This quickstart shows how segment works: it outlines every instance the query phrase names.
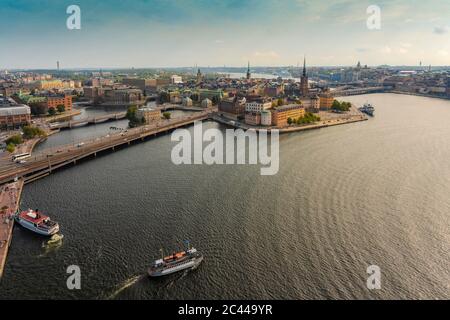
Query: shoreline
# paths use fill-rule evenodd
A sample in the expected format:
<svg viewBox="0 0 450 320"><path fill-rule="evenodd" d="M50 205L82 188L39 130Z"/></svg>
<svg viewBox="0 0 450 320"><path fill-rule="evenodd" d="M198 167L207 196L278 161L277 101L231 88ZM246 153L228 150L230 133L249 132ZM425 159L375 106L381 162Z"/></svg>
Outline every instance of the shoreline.
<svg viewBox="0 0 450 320"><path fill-rule="evenodd" d="M14 218L11 219L12 215L13 215L19 210L19 206L24 184L23 180L19 180L19 181L1 186L0 197L0 207L8 206L8 209L5 209L5 213L0 213L0 281L3 275L6 262L10 245L11 245L14 226Z"/></svg>
<svg viewBox="0 0 450 320"><path fill-rule="evenodd" d="M349 116L345 118L340 118L329 120L322 120L316 123L299 126L294 126L281 128L271 127L260 127L252 126L240 123L236 123L236 121L225 118L217 115L212 115L211 119L222 124L227 125L233 127L237 129L248 130L253 130L257 132L263 130L269 133L273 130L278 130L279 133L288 133L318 129L359 122L369 120L369 118L362 114L360 115L355 115Z"/></svg>

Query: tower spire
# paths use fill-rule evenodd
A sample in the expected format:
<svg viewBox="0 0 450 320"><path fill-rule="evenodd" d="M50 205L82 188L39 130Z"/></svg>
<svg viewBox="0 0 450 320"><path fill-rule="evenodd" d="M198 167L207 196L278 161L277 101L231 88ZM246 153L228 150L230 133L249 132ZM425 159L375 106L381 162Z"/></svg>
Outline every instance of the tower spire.
<svg viewBox="0 0 450 320"><path fill-rule="evenodd" d="M247 80L250 80L251 76L250 67L250 63L248 60L248 66L247 73L246 77L247 75Z"/></svg>
<svg viewBox="0 0 450 320"><path fill-rule="evenodd" d="M306 77L306 56L304 56L304 60L303 71L303 77Z"/></svg>

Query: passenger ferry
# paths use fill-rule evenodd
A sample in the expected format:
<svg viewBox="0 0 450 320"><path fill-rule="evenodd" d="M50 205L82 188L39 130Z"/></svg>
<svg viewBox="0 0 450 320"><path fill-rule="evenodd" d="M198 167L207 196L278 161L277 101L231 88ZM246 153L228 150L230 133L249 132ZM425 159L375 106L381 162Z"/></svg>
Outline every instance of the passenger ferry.
<svg viewBox="0 0 450 320"><path fill-rule="evenodd" d="M194 248L190 248L189 243L186 251L178 252L166 257L163 255L162 259L156 260L150 268L149 267L148 273L150 277L159 277L164 276L188 269L192 270L198 267L203 260L203 255Z"/></svg>
<svg viewBox="0 0 450 320"><path fill-rule="evenodd" d="M47 236L51 236L59 232L59 224L53 221L47 216L41 213L37 210L33 210L29 209L28 211L24 211L15 215L15 221L25 228L41 235Z"/></svg>
<svg viewBox="0 0 450 320"><path fill-rule="evenodd" d="M368 115L373 117L374 116L375 108L369 103L365 103L363 107L359 108L359 112L360 111L364 113L368 114Z"/></svg>

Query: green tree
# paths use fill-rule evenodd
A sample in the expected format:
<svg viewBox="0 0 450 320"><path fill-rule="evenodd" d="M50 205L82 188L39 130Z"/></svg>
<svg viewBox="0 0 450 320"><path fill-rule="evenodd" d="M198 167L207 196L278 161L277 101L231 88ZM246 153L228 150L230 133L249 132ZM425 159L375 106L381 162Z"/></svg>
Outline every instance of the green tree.
<svg viewBox="0 0 450 320"><path fill-rule="evenodd" d="M65 112L65 106L63 105L59 105L57 106L57 110L60 114L61 113Z"/></svg>
<svg viewBox="0 0 450 320"><path fill-rule="evenodd" d="M167 120L171 119L171 113L169 112L164 112L163 115L163 117Z"/></svg>
<svg viewBox="0 0 450 320"><path fill-rule="evenodd" d="M293 122L293 120L290 116L287 120L287 122L290 126Z"/></svg>
<svg viewBox="0 0 450 320"><path fill-rule="evenodd" d="M23 139L21 135L17 134L12 136L5 141L8 146L10 144L14 145L18 145L23 143Z"/></svg>
<svg viewBox="0 0 450 320"><path fill-rule="evenodd" d="M129 106L127 110L126 117L128 120L132 121L136 120L136 116L137 106L133 105L131 106Z"/></svg>
<svg viewBox="0 0 450 320"><path fill-rule="evenodd" d="M15 145L11 143L9 143L6 148L6 149L9 153L13 153L15 150Z"/></svg>
<svg viewBox="0 0 450 320"><path fill-rule="evenodd" d="M282 106L284 103L283 99L279 98L277 102L277 106Z"/></svg>
<svg viewBox="0 0 450 320"><path fill-rule="evenodd" d="M23 135L25 139L32 139L36 137L42 137L46 136L46 135L45 131L40 128L36 127L29 126L25 126L24 128L23 126Z"/></svg>
<svg viewBox="0 0 450 320"><path fill-rule="evenodd" d="M56 111L55 108L52 107L48 109L48 113L51 117L52 116L56 115Z"/></svg>
<svg viewBox="0 0 450 320"><path fill-rule="evenodd" d="M332 106L330 107L334 110L340 110L340 108L341 106L339 101L338 100L334 100Z"/></svg>

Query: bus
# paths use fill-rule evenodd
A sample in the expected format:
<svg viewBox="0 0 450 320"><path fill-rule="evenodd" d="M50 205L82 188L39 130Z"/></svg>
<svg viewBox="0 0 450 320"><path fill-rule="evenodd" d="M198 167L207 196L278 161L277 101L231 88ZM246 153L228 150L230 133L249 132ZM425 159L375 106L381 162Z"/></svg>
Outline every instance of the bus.
<svg viewBox="0 0 450 320"><path fill-rule="evenodd" d="M21 153L23 154L18 154L13 156L12 159L13 162L16 162L21 161L27 159L31 157L31 154L29 153Z"/></svg>

